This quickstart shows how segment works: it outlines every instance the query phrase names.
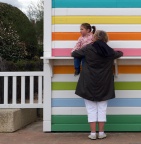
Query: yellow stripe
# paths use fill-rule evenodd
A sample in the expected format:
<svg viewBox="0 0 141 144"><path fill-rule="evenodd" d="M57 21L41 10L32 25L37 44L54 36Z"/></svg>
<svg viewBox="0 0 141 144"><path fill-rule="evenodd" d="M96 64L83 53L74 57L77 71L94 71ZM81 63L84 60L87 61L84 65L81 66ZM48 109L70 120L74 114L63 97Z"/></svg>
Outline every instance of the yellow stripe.
<svg viewBox="0 0 141 144"><path fill-rule="evenodd" d="M92 23L95 24L141 24L141 16L52 16L52 24L80 24L86 22L92 24Z"/></svg>
<svg viewBox="0 0 141 144"><path fill-rule="evenodd" d="M118 68L118 73L121 74L141 74L141 65L129 65L131 66L127 65L119 65ZM73 74L74 72L74 67L69 65L70 66L54 66L53 69L54 74Z"/></svg>

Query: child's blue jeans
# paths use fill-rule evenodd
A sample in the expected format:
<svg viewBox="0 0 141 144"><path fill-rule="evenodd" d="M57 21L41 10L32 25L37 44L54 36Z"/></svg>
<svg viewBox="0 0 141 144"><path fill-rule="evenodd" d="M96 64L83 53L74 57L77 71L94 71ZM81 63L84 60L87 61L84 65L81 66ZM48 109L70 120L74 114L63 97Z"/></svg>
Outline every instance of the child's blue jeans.
<svg viewBox="0 0 141 144"><path fill-rule="evenodd" d="M84 64L85 58L84 57L82 58L75 58L74 56L74 64L75 70L81 71L80 70L80 66L82 61L82 67Z"/></svg>

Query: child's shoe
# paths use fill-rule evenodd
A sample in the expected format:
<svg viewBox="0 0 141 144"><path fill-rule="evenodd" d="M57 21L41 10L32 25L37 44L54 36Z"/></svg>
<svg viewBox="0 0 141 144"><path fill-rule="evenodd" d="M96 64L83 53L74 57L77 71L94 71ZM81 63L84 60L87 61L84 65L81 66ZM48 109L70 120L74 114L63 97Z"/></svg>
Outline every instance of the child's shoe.
<svg viewBox="0 0 141 144"><path fill-rule="evenodd" d="M80 74L80 70L76 69L74 75L75 76L79 75Z"/></svg>

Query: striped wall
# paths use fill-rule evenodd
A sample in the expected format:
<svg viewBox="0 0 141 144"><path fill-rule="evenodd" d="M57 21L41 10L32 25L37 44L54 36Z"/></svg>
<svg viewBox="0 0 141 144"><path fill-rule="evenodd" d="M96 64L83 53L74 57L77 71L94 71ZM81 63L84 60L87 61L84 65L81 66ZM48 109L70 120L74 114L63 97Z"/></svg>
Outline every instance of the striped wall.
<svg viewBox="0 0 141 144"><path fill-rule="evenodd" d="M58 57L62 57L66 56L70 57L70 51L75 45L80 34L79 31L81 23L87 22L99 29L107 31L109 36L110 41L108 43L113 49L118 50L122 50L124 53L124 57L129 56L137 57L135 56L141 56L141 1L139 0L81 0L52 0L52 56ZM141 131L141 60L122 60L118 59L118 77L115 77L115 86L116 98L108 101L107 118L107 122L105 128L106 131ZM78 78L79 77L74 77L73 59L66 60L54 60L53 70L52 85L52 96L51 100L52 110L52 118L51 131L90 131L89 126L87 120L87 116L83 99L74 94Z"/></svg>

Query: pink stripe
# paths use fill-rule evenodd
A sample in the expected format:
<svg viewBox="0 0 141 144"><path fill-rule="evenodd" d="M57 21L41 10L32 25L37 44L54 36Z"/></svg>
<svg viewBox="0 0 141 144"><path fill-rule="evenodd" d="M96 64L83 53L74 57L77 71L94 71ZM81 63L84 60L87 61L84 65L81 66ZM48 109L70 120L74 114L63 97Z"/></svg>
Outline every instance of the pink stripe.
<svg viewBox="0 0 141 144"><path fill-rule="evenodd" d="M124 48L120 49L122 48L118 49L120 48L116 48L113 50L121 50L124 54L124 56L141 56L141 48L137 49L139 48Z"/></svg>
<svg viewBox="0 0 141 144"><path fill-rule="evenodd" d="M61 57L66 56L70 57L71 56L71 52L72 48L53 48L52 51L52 56L61 56L59 57L63 56Z"/></svg>
<svg viewBox="0 0 141 144"><path fill-rule="evenodd" d="M119 50L123 52L124 54L124 56L141 56L141 48L116 48L113 50ZM73 49L69 48L53 48L52 51L52 56L61 56L59 57L63 56L62 57L66 56L70 57L71 55L71 50Z"/></svg>

